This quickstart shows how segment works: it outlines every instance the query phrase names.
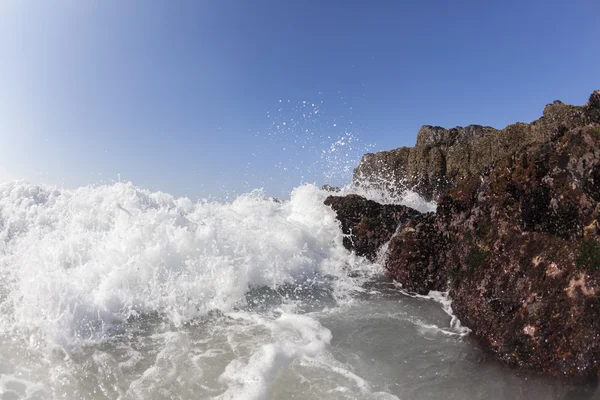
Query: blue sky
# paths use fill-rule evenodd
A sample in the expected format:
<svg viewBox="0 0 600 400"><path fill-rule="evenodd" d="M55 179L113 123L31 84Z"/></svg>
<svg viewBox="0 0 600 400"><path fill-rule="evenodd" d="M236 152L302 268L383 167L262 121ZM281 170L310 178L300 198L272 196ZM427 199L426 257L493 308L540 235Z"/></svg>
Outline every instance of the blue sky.
<svg viewBox="0 0 600 400"><path fill-rule="evenodd" d="M501 127L516 121L531 121L539 116L544 105L556 99L582 105L593 89L600 89L600 2L595 0L547 1L301 1L174 1L58 0L53 2L0 0L0 180L15 178L70 187L120 180L132 181L140 186L193 198L224 195L263 186L272 196L285 194L300 181L342 183L363 152L414 144L416 133L423 123L450 127L475 123Z"/></svg>

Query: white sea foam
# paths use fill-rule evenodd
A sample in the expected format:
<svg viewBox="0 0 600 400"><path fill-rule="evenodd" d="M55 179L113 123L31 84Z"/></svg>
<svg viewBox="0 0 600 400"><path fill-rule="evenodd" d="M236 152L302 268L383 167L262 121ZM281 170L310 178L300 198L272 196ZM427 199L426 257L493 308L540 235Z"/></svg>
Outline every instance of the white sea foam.
<svg viewBox="0 0 600 400"><path fill-rule="evenodd" d="M397 397L384 392L373 391L370 384L334 358L329 350L332 335L329 329L322 326L316 319L309 315L290 314L285 312L275 319L254 314L231 314L232 318L250 319L253 323L262 325L269 331L270 341L259 346L246 357L240 357L231 361L218 379L229 387L217 398L224 399L257 400L267 398L270 387L279 375L293 363L300 366L318 376L325 374L330 376L329 382L342 382L343 386L331 387L331 383L320 390L325 392L344 391L359 394L360 398L397 399Z"/></svg>
<svg viewBox="0 0 600 400"><path fill-rule="evenodd" d="M459 332L462 335L466 335L472 331L467 327L463 326L458 318L454 313L452 309L452 301L449 296L449 292L431 291L428 294L429 297L438 302L442 305L443 310L451 317L451 321L450 325L454 330Z"/></svg>
<svg viewBox="0 0 600 400"><path fill-rule="evenodd" d="M233 360L226 368L219 379L228 385L228 390L218 398L225 399L240 399L255 400L265 398L269 388L277 374L295 360L305 358L316 358L327 352L327 348L332 338L331 332L327 329L322 327L319 322L305 315L284 314L273 321L268 320L258 316L254 316L270 329L273 333L273 337L277 337L277 342L264 344L245 362L238 359Z"/></svg>
<svg viewBox="0 0 600 400"><path fill-rule="evenodd" d="M292 191L289 201L280 202L255 191L241 196L229 203L197 202L143 190L127 183L70 190L13 182L0 185L0 397L23 399L98 399L229 398L254 399L303 398L385 399L433 397L442 399L450 389L460 398L477 398L468 386L451 383L466 377L478 384L482 393L489 393L499 381L507 399L524 392L552 399L566 391L547 382L522 381L480 363L472 346L461 338L468 332L455 318L446 292L399 299L379 277L383 268L343 249L341 229L333 211L322 203L329 194L312 185L303 185ZM407 196L390 202L409 204L426 211L435 205Z"/></svg>
<svg viewBox="0 0 600 400"><path fill-rule="evenodd" d="M289 201L280 202L256 190L225 204L203 201L197 203L143 190L129 183L66 190L13 181L0 186L0 332L6 340L0 341L0 350L8 352L1 369L18 361L12 357L16 345L38 369L30 382L26 371L12 368L3 373L0 388L28 397L73 396L84 390L67 382L78 382L81 367L77 360L90 346L94 380L85 372L89 392L124 398L152 398L177 386L184 376L215 375L207 359L227 359L230 351L242 346L244 354L231 359L218 380L226 389L209 384L193 387L194 392L205 390L206 395L224 398L265 398L279 370L292 363L310 362L323 365L368 392L368 385L339 365L327 351L332 333L309 316L293 314L299 292L306 301L325 292L336 304L351 302L353 292L362 291L362 282L381 273L383 269L346 250L334 211L322 203L329 193L309 184L294 189ZM257 341L238 337L245 328L234 322L228 341L230 349L214 348L218 335L209 332L207 341L212 343L197 357L188 355L203 346L201 341L189 337L195 330L186 331L185 324L213 314L251 321L250 329L265 328L272 333L266 337L256 330ZM130 322L154 318L167 324L165 329L153 322L155 332L147 338L131 336ZM96 348L113 336L125 350L126 358ZM281 301L279 316L260 315L260 303ZM133 344L141 339L156 350L140 353ZM150 365L137 373L149 357L155 358Z"/></svg>
<svg viewBox="0 0 600 400"><path fill-rule="evenodd" d="M385 189L379 188L375 186L362 185L356 185L352 184L341 188L340 193L342 195L353 194L358 194L369 199L377 202L381 204L398 204L410 207L424 213L427 212L435 212L437 207L437 203L433 201L427 201L415 192L408 190L402 190L400 195L396 194Z"/></svg>
<svg viewBox="0 0 600 400"><path fill-rule="evenodd" d="M443 333L452 335L453 334L457 334L463 337L472 331L467 327L463 326L458 318L454 313L452 309L452 301L449 296L449 292L431 291L426 295L422 295L415 293L411 293L401 289L402 285L397 284L400 292L406 296L431 300L435 301L441 304L443 311L451 317L450 324L452 331L448 331L433 325L424 324L420 321L414 322L426 329L436 329Z"/></svg>
<svg viewBox="0 0 600 400"><path fill-rule="evenodd" d="M326 193L311 185L300 186L292 192L290 201L281 202L265 197L260 190L241 196L231 203L193 202L184 198L176 199L164 193L152 193L126 183L69 190L35 186L21 181L0 185L0 225L1 327L3 331L14 330L39 331L59 345L97 339L116 329L129 317L156 312L178 325L217 309L227 311L243 304L248 290L255 286L277 287L331 277L335 296L343 297L348 290L359 288L354 279L348 278L347 269L351 268L356 276L367 276L380 272L380 267L366 262L343 248L342 237L334 212L323 204Z"/></svg>

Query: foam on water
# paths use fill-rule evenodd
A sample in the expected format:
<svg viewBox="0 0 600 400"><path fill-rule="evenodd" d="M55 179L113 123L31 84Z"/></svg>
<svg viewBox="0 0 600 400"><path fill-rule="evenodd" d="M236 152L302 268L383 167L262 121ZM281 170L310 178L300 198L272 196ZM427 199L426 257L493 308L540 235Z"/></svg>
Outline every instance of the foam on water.
<svg viewBox="0 0 600 400"><path fill-rule="evenodd" d="M180 331L188 324L211 315L224 315L233 320L233 335L226 341L233 347L252 344L234 339L246 324L263 333L249 351L230 360L217 379L221 387L205 387L208 395L223 398L264 399L275 376L283 367L296 363L327 371L342 380L326 390L357 390L365 396L372 394L368 383L335 361L327 349L332 333L311 316L296 314L315 298L323 300L320 307L352 303L354 293L364 291L363 283L381 274L382 268L344 249L341 231L334 212L322 203L330 193L308 184L294 189L288 202L266 197L261 190L242 195L230 203L178 199L164 193L147 191L128 183L68 190L20 182L0 184L0 352L5 354L0 388L30 398L37 396L82 396L82 387L66 384L77 381L78 359L86 349L125 339L127 359L117 362L114 353L92 350L93 372L102 376L101 392L110 397L149 398L181 378L182 368L201 376L204 370L198 363L191 367L187 354L191 347L189 335ZM153 362L124 388L122 382L129 369L140 369L149 355L135 350L131 327L132 322L157 319L148 342L157 347ZM19 358L33 363L29 369ZM89 393L99 394L94 386ZM57 381L61 389L55 393Z"/></svg>
<svg viewBox="0 0 600 400"><path fill-rule="evenodd" d="M452 301L449 296L449 292L431 291L426 295L422 295L414 293L407 292L401 289L402 286L396 283L399 288L399 291L406 296L416 298L426 299L435 301L441 304L443 311L451 317L450 323L450 327L452 330L443 329L435 325L427 324L417 319L413 320L417 324L425 329L433 329L445 334L464 336L470 333L472 331L467 327L463 326L452 310Z"/></svg>
<svg viewBox="0 0 600 400"><path fill-rule="evenodd" d="M1 244L0 273L2 277L0 322L3 331L15 330L36 331L62 345L100 338L133 316L155 312L167 316L176 326L215 309L229 311L244 303L246 291L255 286L277 287L301 282L328 281L337 297L342 298L351 290L360 289L355 280L379 272L381 268L354 256L342 247L342 237L334 212L322 204L326 194L312 185L301 186L292 192L290 201L281 202L265 197L259 190L239 197L230 204L206 202L193 203L187 199L176 199L164 193L152 193L128 184L81 188L73 191L34 186L23 182L0 185L0 234ZM348 278L347 267L352 268L354 278Z"/></svg>
<svg viewBox="0 0 600 400"><path fill-rule="evenodd" d="M282 312L278 317L273 318L255 314L243 314L229 315L234 318L248 320L267 329L270 339L246 356L232 360L218 379L227 385L227 390L217 397L221 399L245 399L250 400L266 398L277 376L294 362L308 374L317 374L331 377L318 389L317 393L332 393L337 392L358 394L360 398L377 398L398 399L394 396L383 392L373 391L370 384L364 379L352 372L348 367L336 360L329 350L332 337L331 331L323 326L312 315L301 315Z"/></svg>
<svg viewBox="0 0 600 400"><path fill-rule="evenodd" d="M340 195L357 194L382 204L399 204L407 206L417 210L423 213L436 211L437 205L435 201L429 202L425 201L420 195L415 192L405 189L389 190L389 185L386 189L371 185L356 185L352 184L341 188ZM400 192L400 195L394 194Z"/></svg>
<svg viewBox="0 0 600 400"><path fill-rule="evenodd" d="M14 182L0 185L0 398L5 399L161 399L168 398L273 399L298 397L309 399L481 398L504 389L503 399L514 399L523 386L524 399L540 393L549 399L566 389L545 381L526 381L478 362L477 350L463 340L467 332L453 314L447 293L432 292L428 296L402 295L389 282L381 279L382 267L344 249L342 231L333 211L322 203L330 193L305 184L292 191L289 201L277 201L256 190L227 203L178 199L164 193L146 191L127 183L67 190ZM427 211L436 207L408 194L401 199L388 199ZM353 192L381 201L378 193L350 187L341 189L341 194ZM477 383L473 392L464 382L465 378Z"/></svg>
<svg viewBox="0 0 600 400"><path fill-rule="evenodd" d="M223 399L260 399L266 397L269 386L280 369L284 368L296 359L305 357L311 359L317 358L324 355L332 336L329 330L323 327L314 319L304 315L284 314L274 320L265 319L259 316L251 316L259 320L271 330L278 339L275 343L264 344L245 363L238 359L231 361L219 379L228 385L228 390L219 397Z"/></svg>

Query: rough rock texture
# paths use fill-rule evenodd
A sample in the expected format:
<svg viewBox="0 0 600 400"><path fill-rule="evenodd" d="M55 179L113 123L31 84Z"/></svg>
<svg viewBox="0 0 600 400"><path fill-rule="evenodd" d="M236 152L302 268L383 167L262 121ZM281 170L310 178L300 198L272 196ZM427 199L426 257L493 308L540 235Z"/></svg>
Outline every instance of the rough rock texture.
<svg viewBox="0 0 600 400"><path fill-rule="evenodd" d="M390 274L394 279L402 284L404 289L426 295L431 290L440 290L446 287L447 278L444 268L445 255L444 251L448 240L437 230L436 221L436 216L433 212L416 216L400 227L389 243L385 265Z"/></svg>
<svg viewBox="0 0 600 400"><path fill-rule="evenodd" d="M343 233L347 235L343 241L344 246L362 256L374 261L383 245L389 244L385 259L386 268L394 279L402 283L405 289L423 294L445 287L447 279L442 267L446 238L438 232L436 224L436 215L432 213L422 214L415 210L401 205L383 205L358 195L349 195L345 196L329 196L324 203L331 206L342 226Z"/></svg>
<svg viewBox="0 0 600 400"><path fill-rule="evenodd" d="M359 255L364 256L371 260L375 260L379 248L389 241L399 225L419 215L419 211L400 205L382 205L376 202L357 195L349 195L345 196L329 196L324 203L331 206L337 213L337 218L341 221L343 233L347 235L343 240L344 246L355 251Z"/></svg>
<svg viewBox="0 0 600 400"><path fill-rule="evenodd" d="M351 204L351 219L363 224L360 229L352 229L353 238L346 245L350 249L367 242L370 255L396 231L389 244L386 266L391 276L410 290L422 293L432 290L450 290L454 311L464 324L473 329L474 334L505 363L552 375L575 376L599 375L600 365L600 91L595 91L586 106L576 107L556 103L547 107L544 118L522 128L536 139L485 167L477 175L461 179L440 196L436 214L403 214L402 218L394 217L387 221L383 208L356 196L346 201L338 197L334 206L343 224L349 213L345 208ZM377 223L363 223L363 218Z"/></svg>
<svg viewBox="0 0 600 400"><path fill-rule="evenodd" d="M446 189L456 186L462 179L477 175L489 164L517 151L529 144L545 142L558 132L585 125L591 116L585 113L584 107L568 105L557 101L545 107L543 116L530 124L520 123L512 124L501 130L477 125L448 129L424 125L418 132L415 148L402 147L394 150L368 154L364 155L359 165L354 172L354 183L359 185L380 187L393 191L401 191L407 188L414 190L428 200L436 199L438 195Z"/></svg>
<svg viewBox="0 0 600 400"><path fill-rule="evenodd" d="M445 271L450 280L450 293L456 315L505 362L556 375L574 375L591 371L597 372L600 366L600 238L598 231L600 214L600 125L574 129L550 142L524 151L502 160L483 178L473 178L441 197L437 216L438 228L447 238Z"/></svg>

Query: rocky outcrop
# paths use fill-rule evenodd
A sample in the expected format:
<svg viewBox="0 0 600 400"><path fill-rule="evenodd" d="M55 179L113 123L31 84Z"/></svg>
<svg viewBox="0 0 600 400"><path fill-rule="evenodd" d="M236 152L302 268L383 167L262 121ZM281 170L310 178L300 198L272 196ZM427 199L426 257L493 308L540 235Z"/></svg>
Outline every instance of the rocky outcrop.
<svg viewBox="0 0 600 400"><path fill-rule="evenodd" d="M488 165L531 144L545 142L558 133L587 124L592 117L582 106L567 105L558 101L545 107L543 116L530 124L520 123L512 124L501 130L483 126L475 125L445 129L440 127L424 126L418 132L416 144L413 148L403 147L394 150L368 154L364 155L354 173L353 182L358 185L380 187L392 192L412 189L428 200L436 199L438 195L448 188L456 186L462 179L478 175Z"/></svg>
<svg viewBox="0 0 600 400"><path fill-rule="evenodd" d="M432 290L449 290L455 313L502 362L542 373L565 376L598 375L600 367L600 91L595 91L586 106L574 107L555 102L541 119L526 128L536 140L482 168L477 176L465 177L440 195L436 214L403 214L403 218L386 219L382 209L357 196L327 200L340 215L346 215L345 207L351 204L353 221L361 221L361 207L368 204L370 219L379 222L351 230L354 238L345 244L352 249L358 243L367 243L370 254L374 254L383 239L391 232L386 263L389 274L409 290L422 293ZM386 226L386 236L379 233L380 226ZM364 237L379 237L378 241L365 241Z"/></svg>
<svg viewBox="0 0 600 400"><path fill-rule="evenodd" d="M376 257L379 248L389 241L398 226L419 215L419 211L400 205L382 205L374 201L369 200L357 195L349 195L345 196L329 196L324 203L331 206L337 213L337 218L341 221L342 230L345 235L343 242L345 247L354 250L359 256L364 256L373 261Z"/></svg>
<svg viewBox="0 0 600 400"><path fill-rule="evenodd" d="M575 375L585 372L597 372L600 366L600 238L598 231L600 216L600 126L573 129L550 143L531 148L502 160L483 178L472 178L441 197L437 213L438 230L449 239L444 251L446 271L455 314L505 362L557 375Z"/></svg>

